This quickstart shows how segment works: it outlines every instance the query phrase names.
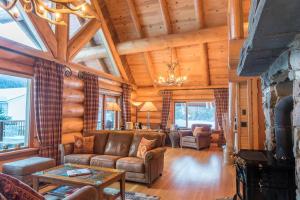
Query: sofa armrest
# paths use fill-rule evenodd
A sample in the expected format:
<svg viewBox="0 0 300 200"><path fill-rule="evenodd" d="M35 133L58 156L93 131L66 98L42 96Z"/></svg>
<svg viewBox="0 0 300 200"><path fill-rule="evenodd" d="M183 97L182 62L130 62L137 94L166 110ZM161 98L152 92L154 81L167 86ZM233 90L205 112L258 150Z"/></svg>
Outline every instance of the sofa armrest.
<svg viewBox="0 0 300 200"><path fill-rule="evenodd" d="M193 132L190 130L180 130L178 131L180 136L180 137L191 136L193 135Z"/></svg>
<svg viewBox="0 0 300 200"><path fill-rule="evenodd" d="M74 152L74 143L69 143L67 144L61 144L59 145L59 149L61 156L61 163L64 163L64 156L71 154Z"/></svg>
<svg viewBox="0 0 300 200"><path fill-rule="evenodd" d="M153 149L147 152L144 159L145 164L151 161L152 160L154 160L158 158L164 154L166 150L166 148L160 147Z"/></svg>
<svg viewBox="0 0 300 200"><path fill-rule="evenodd" d="M211 132L201 132L197 133L197 137L196 135L197 138L206 137L210 137L211 136Z"/></svg>

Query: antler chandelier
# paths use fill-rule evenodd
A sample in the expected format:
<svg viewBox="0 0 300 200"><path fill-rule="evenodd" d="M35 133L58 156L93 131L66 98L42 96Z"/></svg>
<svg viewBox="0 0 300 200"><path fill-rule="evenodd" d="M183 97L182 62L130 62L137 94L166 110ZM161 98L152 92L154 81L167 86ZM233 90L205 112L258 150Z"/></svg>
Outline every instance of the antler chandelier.
<svg viewBox="0 0 300 200"><path fill-rule="evenodd" d="M61 25L66 25L66 22L62 19L62 14L73 14L79 17L84 18L95 18L95 16L89 15L87 12L87 8L89 5L85 0L81 1L81 0L0 0L0 7L7 11L13 18L18 18L15 7L18 1L20 2L24 9L27 13L31 12L40 17L48 21L49 23Z"/></svg>
<svg viewBox="0 0 300 200"><path fill-rule="evenodd" d="M171 50L171 62L167 64L168 69L168 73L166 77L160 76L158 78L158 84L165 86L180 86L187 80L187 76L181 76L180 73L180 68L178 62L173 62L172 55L172 48ZM177 67L179 71L179 76L176 76L176 71Z"/></svg>

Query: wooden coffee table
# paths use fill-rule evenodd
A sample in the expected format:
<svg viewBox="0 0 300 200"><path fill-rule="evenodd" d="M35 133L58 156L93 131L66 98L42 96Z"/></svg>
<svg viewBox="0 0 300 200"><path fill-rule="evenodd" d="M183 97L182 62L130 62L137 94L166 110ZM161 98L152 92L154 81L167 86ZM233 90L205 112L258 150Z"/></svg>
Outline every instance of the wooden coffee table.
<svg viewBox="0 0 300 200"><path fill-rule="evenodd" d="M93 186L98 190L99 198L100 200L104 199L104 194L103 189L116 182L120 182L120 192L116 196L116 198L120 196L122 200L125 200L125 171L121 170L105 168L84 165L70 164L65 164L43 171L37 172L32 175L33 179L33 189L39 191L39 182L50 183L56 185L67 185L71 186L80 187L87 185ZM80 176L72 177L67 176L67 170L78 169L81 168L90 169L93 174Z"/></svg>

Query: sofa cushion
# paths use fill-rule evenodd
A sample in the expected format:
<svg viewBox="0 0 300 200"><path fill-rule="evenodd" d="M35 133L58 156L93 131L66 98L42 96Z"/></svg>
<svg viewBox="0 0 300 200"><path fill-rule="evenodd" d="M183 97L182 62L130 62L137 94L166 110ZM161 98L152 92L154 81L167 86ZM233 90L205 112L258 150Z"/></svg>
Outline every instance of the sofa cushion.
<svg viewBox="0 0 300 200"><path fill-rule="evenodd" d="M145 167L143 159L135 157L127 157L123 158L119 158L121 159L117 160L116 167L117 169L121 169L126 171L127 172L144 173L145 171Z"/></svg>
<svg viewBox="0 0 300 200"><path fill-rule="evenodd" d="M92 166L96 166L108 168L116 168L116 164L117 160L121 158L121 156L105 155L99 155L94 157L93 157L90 162L91 167Z"/></svg>
<svg viewBox="0 0 300 200"><path fill-rule="evenodd" d="M129 149L132 142L133 134L132 132L121 132L123 133L117 132L113 132L111 133L110 133L107 141L104 154L107 155L121 156L124 157L128 156Z"/></svg>
<svg viewBox="0 0 300 200"><path fill-rule="evenodd" d="M96 154L100 154L100 155L104 154L105 147L107 142L108 134L109 136L109 131L103 130L99 131L92 131L86 132L85 131L84 136L94 136L94 153Z"/></svg>
<svg viewBox="0 0 300 200"><path fill-rule="evenodd" d="M38 157L32 157L30 158L29 158L12 162L3 164L3 173L11 175L14 175L23 176L31 174L35 172L44 170L55 166L55 160L50 158Z"/></svg>
<svg viewBox="0 0 300 200"><path fill-rule="evenodd" d="M90 161L93 156L95 156L95 154L69 154L71 155L66 155L64 158L64 163L69 163L85 165L89 165Z"/></svg>
<svg viewBox="0 0 300 200"><path fill-rule="evenodd" d="M74 136L74 141L75 139L74 146L74 153L77 154L91 154L93 153L94 145L94 136L86 137L82 137Z"/></svg>
<svg viewBox="0 0 300 200"><path fill-rule="evenodd" d="M142 138L144 137L146 139L151 140L155 140L155 148L159 147L164 146L165 139L165 135L164 133L152 132L137 132L136 134L135 132L132 143L130 147L129 154L127 154L131 157L136 157L137 155L138 148Z"/></svg>

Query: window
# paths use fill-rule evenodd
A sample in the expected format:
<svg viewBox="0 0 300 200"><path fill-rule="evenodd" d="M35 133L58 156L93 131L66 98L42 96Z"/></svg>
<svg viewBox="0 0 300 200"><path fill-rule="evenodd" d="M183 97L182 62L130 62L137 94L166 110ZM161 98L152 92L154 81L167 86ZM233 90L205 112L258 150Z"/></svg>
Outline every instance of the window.
<svg viewBox="0 0 300 200"><path fill-rule="evenodd" d="M40 50L46 50L43 43L34 29L33 25L30 22L30 21L22 9L18 9L17 6L14 8L14 12L18 13L18 18L15 20L3 9L0 6L0 36L7 39L14 41L33 48Z"/></svg>
<svg viewBox="0 0 300 200"><path fill-rule="evenodd" d="M214 103L210 102L176 102L175 105L175 111L174 113L175 125L179 127L186 127L191 128L192 124L202 123L205 124L211 124L213 129L214 127L215 129L215 108Z"/></svg>
<svg viewBox="0 0 300 200"><path fill-rule="evenodd" d="M29 143L29 135L30 113L30 91L31 79L27 78L0 74L0 138L0 151L13 149L25 147L28 147Z"/></svg>
<svg viewBox="0 0 300 200"><path fill-rule="evenodd" d="M108 129L108 130L115 129L119 127L119 112L110 110L105 110L105 109L107 102L114 102L118 104L119 104L119 98L117 97L113 97L105 95L100 95L99 100L98 122L97 126L97 130Z"/></svg>

